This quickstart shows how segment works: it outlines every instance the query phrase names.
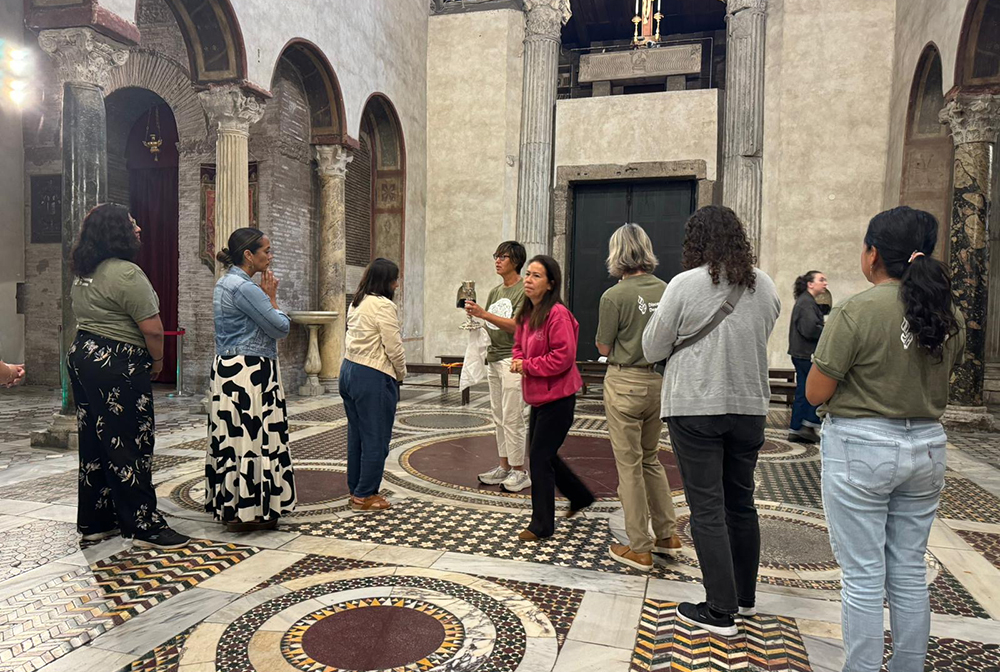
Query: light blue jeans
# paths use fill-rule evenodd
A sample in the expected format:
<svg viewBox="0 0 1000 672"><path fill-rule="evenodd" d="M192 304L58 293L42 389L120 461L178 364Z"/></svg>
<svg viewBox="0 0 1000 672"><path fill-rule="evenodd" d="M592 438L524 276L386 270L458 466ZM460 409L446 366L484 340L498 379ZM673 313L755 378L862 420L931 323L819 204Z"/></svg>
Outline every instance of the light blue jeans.
<svg viewBox="0 0 1000 672"><path fill-rule="evenodd" d="M930 628L930 612L924 555L943 486L946 460L946 435L939 421L877 418L854 419L826 417L822 434L822 491L833 552L842 570L842 628L846 659L844 672L878 672L883 658L883 594L888 596L894 653L888 667L890 672L921 672L924 668Z"/></svg>

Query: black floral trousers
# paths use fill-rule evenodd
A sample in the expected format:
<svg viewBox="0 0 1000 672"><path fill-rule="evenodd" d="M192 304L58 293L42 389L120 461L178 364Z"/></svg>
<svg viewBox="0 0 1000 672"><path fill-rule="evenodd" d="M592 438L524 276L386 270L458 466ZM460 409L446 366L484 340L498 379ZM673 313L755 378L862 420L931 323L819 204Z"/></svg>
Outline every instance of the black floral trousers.
<svg viewBox="0 0 1000 672"><path fill-rule="evenodd" d="M117 527L125 537L146 536L162 529L166 524L156 505L156 494L152 484L152 467L154 440L153 398L150 378L151 358L144 348L80 330L68 353L67 363L75 399L79 437L78 530L83 534L106 532Z"/></svg>

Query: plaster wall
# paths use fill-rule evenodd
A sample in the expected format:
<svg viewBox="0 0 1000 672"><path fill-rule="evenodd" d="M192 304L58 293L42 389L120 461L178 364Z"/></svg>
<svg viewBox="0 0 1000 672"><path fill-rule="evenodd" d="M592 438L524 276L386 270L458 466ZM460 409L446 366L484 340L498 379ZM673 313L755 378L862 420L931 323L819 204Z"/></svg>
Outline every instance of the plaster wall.
<svg viewBox="0 0 1000 672"><path fill-rule="evenodd" d="M900 189L903 166L906 122L911 89L920 57L925 47L931 43L937 46L941 56L943 93L947 93L953 86L962 24L970 0L897 0L895 35L895 59L891 89L890 128L884 199L886 209L900 204Z"/></svg>
<svg viewBox="0 0 1000 672"><path fill-rule="evenodd" d="M24 201L25 186L23 170L23 146L20 108L5 96L0 101L0 171L5 177L0 183L0 210L10 215L0 227L0 249L4 250L4 262L0 266L0 360L19 363L24 362L24 317L18 314L16 296L18 283L24 281L25 234ZM7 44L20 44L23 39L22 3L0 3L0 38Z"/></svg>
<svg viewBox="0 0 1000 672"><path fill-rule="evenodd" d="M826 273L836 303L868 287L859 269L861 243L869 218L883 209L894 53L896 0L839 0L835 3L810 0L771 0L768 6L765 70L765 108L762 234L759 266L774 279L784 308L768 345L771 366L791 366L787 353L788 322L793 304L792 287L795 277L814 268Z"/></svg>
<svg viewBox="0 0 1000 672"><path fill-rule="evenodd" d="M499 283L490 257L499 243L515 236L519 138L523 72L524 14L518 10L502 9L431 17L429 27L428 68L428 223L424 321L426 329L425 361L434 361L435 355L464 353L467 335L459 327L465 315L454 307L457 289L463 280L475 280L479 302L485 303L489 289Z"/></svg>
<svg viewBox="0 0 1000 672"><path fill-rule="evenodd" d="M623 164L654 161L661 162L704 160L707 167L706 179L716 181L719 134L719 89L706 89L558 100L556 110L555 167L603 164Z"/></svg>
<svg viewBox="0 0 1000 672"><path fill-rule="evenodd" d="M121 18L131 23L135 24L136 20L136 0L99 0L98 4L110 11L116 14Z"/></svg>
<svg viewBox="0 0 1000 672"><path fill-rule="evenodd" d="M390 100L398 113L406 154L405 251L406 284L402 309L404 338L408 356L416 361L423 357L424 244L426 197L427 50L428 4L423 0L327 0L319 14L314 4L301 2L271 2L260 0L231 0L244 37L250 80L265 89L269 88L279 55L289 40L299 38L311 41L325 54L334 69L343 95L348 133L357 139L365 103L377 91Z"/></svg>

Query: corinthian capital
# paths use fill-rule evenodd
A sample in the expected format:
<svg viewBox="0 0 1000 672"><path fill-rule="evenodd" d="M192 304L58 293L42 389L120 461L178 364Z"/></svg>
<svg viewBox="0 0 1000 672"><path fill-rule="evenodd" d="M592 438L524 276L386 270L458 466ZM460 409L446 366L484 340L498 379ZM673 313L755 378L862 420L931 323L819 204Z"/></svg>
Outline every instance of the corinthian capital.
<svg viewBox="0 0 1000 672"><path fill-rule="evenodd" d="M59 78L64 82L89 83L102 88L107 84L112 69L122 65L127 61L129 53L124 47L100 35L90 28L80 27L76 28L42 30L38 39L41 49L55 60Z"/></svg>
<svg viewBox="0 0 1000 672"><path fill-rule="evenodd" d="M949 126L956 145L978 142L997 142L1000 137L1000 95L960 95L945 106L939 114L939 121Z"/></svg>
<svg viewBox="0 0 1000 672"><path fill-rule="evenodd" d="M527 15L527 32L529 36L536 35L559 39L562 25L568 22L572 15L570 0L524 0L524 9Z"/></svg>
<svg viewBox="0 0 1000 672"><path fill-rule="evenodd" d="M237 132L247 134L251 125L257 122L262 118L264 111L264 102L252 95L247 95L238 85L227 85L212 88L199 94L202 104L212 123L217 123L219 131Z"/></svg>
<svg viewBox="0 0 1000 672"><path fill-rule="evenodd" d="M314 145L314 156L317 163L317 171L321 176L328 177L345 177L348 165L353 159L353 154L349 149L341 145Z"/></svg>

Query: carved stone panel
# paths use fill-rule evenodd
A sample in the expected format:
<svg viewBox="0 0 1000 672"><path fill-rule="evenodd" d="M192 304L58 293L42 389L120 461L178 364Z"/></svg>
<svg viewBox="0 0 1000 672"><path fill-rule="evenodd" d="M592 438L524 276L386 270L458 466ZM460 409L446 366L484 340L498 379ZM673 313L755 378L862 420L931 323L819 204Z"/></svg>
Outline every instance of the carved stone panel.
<svg viewBox="0 0 1000 672"><path fill-rule="evenodd" d="M702 64L702 48L700 44L661 47L656 49L642 49L619 52L587 54L581 55L579 81L583 82L628 80L646 77L657 77L700 73Z"/></svg>
<svg viewBox="0 0 1000 672"><path fill-rule="evenodd" d="M54 175L31 175L31 244L40 244L61 243L62 213L62 179L60 174Z"/></svg>

